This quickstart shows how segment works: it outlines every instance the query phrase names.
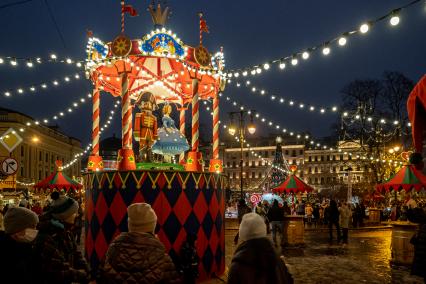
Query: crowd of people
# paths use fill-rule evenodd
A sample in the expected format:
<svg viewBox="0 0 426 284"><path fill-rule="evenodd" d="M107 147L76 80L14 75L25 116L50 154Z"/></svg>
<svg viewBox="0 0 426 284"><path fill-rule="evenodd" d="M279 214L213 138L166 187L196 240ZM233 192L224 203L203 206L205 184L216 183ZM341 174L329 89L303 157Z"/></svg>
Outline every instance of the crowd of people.
<svg viewBox="0 0 426 284"><path fill-rule="evenodd" d="M167 253L165 247L155 234L157 215L148 203L132 203L128 208L128 232L123 232L115 238L109 246L104 259L96 270L92 270L80 252L78 243L81 236L82 208L77 200L55 191L50 196L50 202L43 208L37 205L33 207L25 202L20 202L19 206L9 206L2 209L3 219L1 223L4 229L0 234L0 250L4 257L0 258L0 276L8 283L164 283L196 283L198 275L199 257L196 250L197 234L188 233L178 255L172 259ZM240 225L235 241L237 246L229 268L228 283L293 283L292 276L288 271L283 258L277 254L274 246L278 246L278 235L284 233L283 222L285 215L292 215L292 209L285 203L280 205L276 199L270 206L267 202L257 204L253 210L241 199L238 204ZM318 208L317 204L302 203L295 209L306 216L307 220L324 218L323 222L328 225L330 242L334 242L333 233L335 227L337 242L348 243L348 230L358 207L354 210L345 202L338 203L331 199L328 204ZM407 212L407 219L420 224L420 230L412 240L416 250L413 272L424 277L426 250L426 212L412 203ZM267 235L272 231L272 242Z"/></svg>
<svg viewBox="0 0 426 284"><path fill-rule="evenodd" d="M171 260L164 246L154 233L157 221L157 215L148 203L136 203L129 206L128 211L128 232L121 233L110 245L105 257L96 271L92 270L79 250L79 245L82 221L79 216L82 212L81 207L75 199L57 192L52 192L50 202L41 210L35 209L26 202L20 202L18 206L6 206L0 211L3 218L0 222L3 228L0 232L0 250L4 256L0 258L0 274L5 283L102 283L195 283L198 276L199 258L195 248L195 243L197 238L196 234L188 234L187 239L183 244L178 259Z"/></svg>

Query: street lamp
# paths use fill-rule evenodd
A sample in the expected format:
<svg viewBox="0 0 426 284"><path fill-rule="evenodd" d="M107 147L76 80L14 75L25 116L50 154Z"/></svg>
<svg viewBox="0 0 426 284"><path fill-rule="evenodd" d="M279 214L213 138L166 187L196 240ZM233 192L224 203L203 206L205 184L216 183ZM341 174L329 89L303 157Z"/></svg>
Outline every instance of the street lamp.
<svg viewBox="0 0 426 284"><path fill-rule="evenodd" d="M233 136L238 132L239 136L240 144L240 186L241 198L244 199L243 184L243 167L244 169L243 162L243 155L245 127L244 126L245 122L246 114L250 114L250 121L247 127L249 134L253 135L256 131L256 127L253 122L253 113L256 111L252 110L247 111L245 110L234 112L230 112L231 123L228 129L229 134ZM239 123L239 127L237 128L234 123L234 116L236 116Z"/></svg>

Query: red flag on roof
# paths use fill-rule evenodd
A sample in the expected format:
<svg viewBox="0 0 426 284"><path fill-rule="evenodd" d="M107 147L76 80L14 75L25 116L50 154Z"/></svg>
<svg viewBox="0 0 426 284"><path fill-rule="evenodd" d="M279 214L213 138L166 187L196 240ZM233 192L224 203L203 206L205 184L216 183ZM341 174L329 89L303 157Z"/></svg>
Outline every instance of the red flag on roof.
<svg viewBox="0 0 426 284"><path fill-rule="evenodd" d="M137 10L130 5L125 5L122 8L122 12L124 13L128 13L130 16L135 17L133 16L138 16L138 14Z"/></svg>

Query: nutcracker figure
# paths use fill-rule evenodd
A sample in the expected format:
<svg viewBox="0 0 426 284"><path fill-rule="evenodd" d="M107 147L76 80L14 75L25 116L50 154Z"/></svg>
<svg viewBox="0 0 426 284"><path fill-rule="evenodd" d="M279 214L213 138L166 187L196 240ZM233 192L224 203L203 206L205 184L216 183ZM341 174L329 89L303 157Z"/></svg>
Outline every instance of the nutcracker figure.
<svg viewBox="0 0 426 284"><path fill-rule="evenodd" d="M151 148L155 141L158 137L157 130L157 118L151 112L157 109L155 97L152 93L146 92L141 95L136 103L141 111L141 112L136 114L135 118L134 135L136 140L139 141L139 148L140 160L143 162L152 162L152 153Z"/></svg>

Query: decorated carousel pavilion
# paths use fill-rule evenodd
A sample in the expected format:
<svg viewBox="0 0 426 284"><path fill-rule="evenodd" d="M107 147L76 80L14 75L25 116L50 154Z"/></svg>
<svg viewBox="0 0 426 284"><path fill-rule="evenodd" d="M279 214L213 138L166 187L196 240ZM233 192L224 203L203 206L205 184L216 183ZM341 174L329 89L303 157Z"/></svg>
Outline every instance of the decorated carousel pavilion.
<svg viewBox="0 0 426 284"><path fill-rule="evenodd" d="M97 267L114 237L123 231L127 231L127 206L136 202L147 202L152 206L158 217L157 233L172 258L176 258L188 234L197 234L197 252L200 258L200 279L222 274L224 270L224 179L220 174L223 165L219 159L219 91L223 90L225 82L221 80L221 71L224 65L223 53L219 51L213 57L202 43L203 32L209 31L205 21L199 14L200 36L199 46L194 47L187 45L166 26L169 10L158 5L149 7L155 29L135 39L128 38L125 34L124 18L127 13L135 15L135 10L122 2L122 20L121 33L110 42L95 38L90 32L87 51L86 75L93 83L93 109L92 152L88 162L88 173L86 179L86 253L93 267ZM99 152L100 112L102 97L108 95L118 98L121 102L122 144L119 150L116 170L103 170L103 162ZM199 104L201 100L213 100L213 155L208 173L203 173L203 158L199 150ZM192 129L190 146L185 137L185 115L190 115ZM170 114L175 110L179 111L179 124L177 128ZM165 161L159 163L153 159L153 154L162 155ZM162 115L161 120L152 113L160 107ZM133 142L139 143L139 153L134 153ZM173 162L179 156L179 164Z"/></svg>

